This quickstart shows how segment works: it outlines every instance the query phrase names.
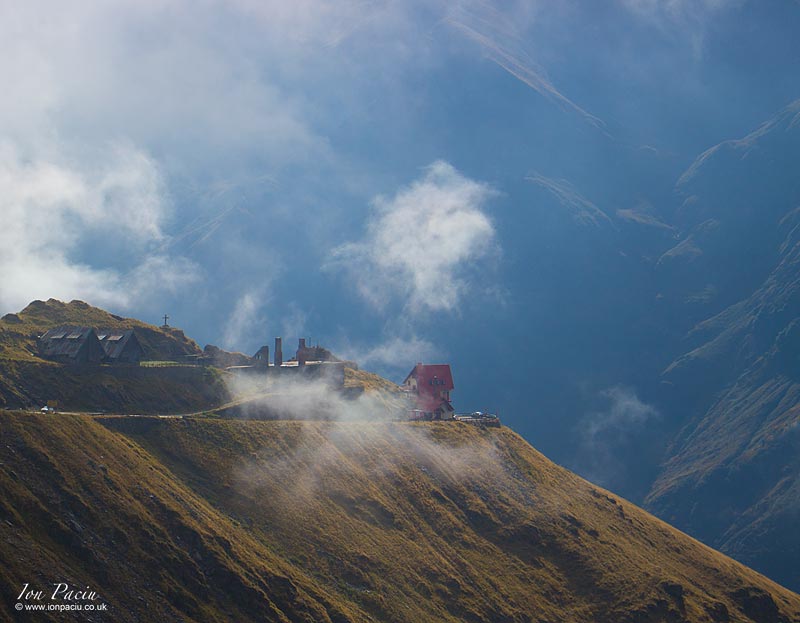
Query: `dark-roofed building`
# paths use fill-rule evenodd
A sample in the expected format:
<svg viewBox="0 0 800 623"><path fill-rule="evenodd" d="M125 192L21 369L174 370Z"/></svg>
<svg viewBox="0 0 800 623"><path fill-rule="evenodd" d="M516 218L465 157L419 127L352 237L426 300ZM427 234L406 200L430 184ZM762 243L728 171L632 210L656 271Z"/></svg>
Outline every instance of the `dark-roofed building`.
<svg viewBox="0 0 800 623"><path fill-rule="evenodd" d="M61 326L50 330L40 337L37 344L40 356L47 359L63 363L80 364L100 364L106 355L94 329L90 327L70 326Z"/></svg>
<svg viewBox="0 0 800 623"><path fill-rule="evenodd" d="M108 363L118 363L137 364L141 361L144 351L133 329L123 330L99 329L97 332L98 339L105 353L104 361Z"/></svg>

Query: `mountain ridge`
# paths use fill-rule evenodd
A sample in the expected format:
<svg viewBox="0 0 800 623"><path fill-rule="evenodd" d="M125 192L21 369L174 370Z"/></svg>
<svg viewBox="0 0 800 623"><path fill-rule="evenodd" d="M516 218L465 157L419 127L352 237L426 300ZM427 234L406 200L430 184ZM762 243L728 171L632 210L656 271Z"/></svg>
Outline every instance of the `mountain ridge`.
<svg viewBox="0 0 800 623"><path fill-rule="evenodd" d="M690 329L685 339L687 349L665 368L662 379L672 393L673 412L684 421L670 444L661 469L645 499L645 507L697 537L791 587L800 588L800 577L795 562L800 554L800 540L790 527L799 520L800 485L799 436L794 433L800 418L800 269L799 186L790 163L796 161L800 113L799 99L742 139L727 141L705 152L682 177L678 189L692 201L682 215L687 226L707 218L715 218L721 235L704 241L692 266L696 280L713 281L726 305ZM727 266L727 278L714 281L720 266ZM745 266L748 257L758 256L761 261Z"/></svg>
<svg viewBox="0 0 800 623"><path fill-rule="evenodd" d="M15 527L21 522L16 506L34 510L41 529L27 537L33 550L44 547L53 565L62 557L89 556L81 538L89 515L97 522L95 540L116 547L113 531L73 489L82 478L59 465L71 443L85 454L84 437L102 438L116 454L134 452L127 459L138 474L155 471L165 478L159 485L193 509L180 523L178 540L168 535L173 559L196 559L182 541L202 542L208 531L196 517L228 526L247 526L239 552L260 550L275 565L271 572L298 602L275 605L270 582L253 585L254 563L243 554L219 553L219 534L201 549L244 595L259 615L314 620L400 620L411 593L425 604L412 620L536 620L705 621L800 621L789 592L681 534L623 500L554 465L506 428L495 434L453 422L427 428L408 423L338 422L291 421L267 423L189 418L46 416L6 412L0 416L5 438L25 440L19 448L8 443L3 466L16 465L20 457L33 462L24 480L54 500L58 512L45 510L17 490L21 470L6 467L2 473L11 502L4 507L5 520ZM433 580L412 571L418 563L402 568L402 578L414 580L398 594L374 575L376 562L384 575L397 572L394 559L354 552L348 534L376 543L390 537L392 552L414 551L423 558L441 555L415 549L413 535L422 535L459 560L452 569L472 569L463 581L453 574L437 588L418 588ZM157 589L161 616L224 617L225 599L219 594L204 607L197 588L212 579L201 572L190 591L180 583L181 565L172 568ZM98 445L89 459L81 455L69 458L73 469L87 470L109 487L101 503L115 516L126 516L119 499L142 493L119 473L112 479L103 450ZM106 313L79 302L49 302L32 304L40 325L67 321L87 324ZM66 375L74 382L81 368L9 357L1 360L5 375L16 366L34 366L50 372L39 381ZM352 371L350 381L368 393L395 390L396 386L362 371ZM183 511L170 505L170 513L146 511L147 522L169 529ZM286 514L296 500L286 494L300 482L312 489L295 492L306 504L295 517ZM154 534L120 535L124 542L140 541L143 565ZM160 403L162 392L150 384L153 412L168 413L175 403ZM91 394L92 380L104 366L87 366L87 384L76 383L80 391ZM746 522L726 537L732 545L749 537ZM0 323L32 326L29 305L17 321L5 318ZM756 509L742 508L742 516L758 526ZM500 602L482 595L489 585L504 596ZM550 588L527 598L532 581ZM334 534L343 551L325 554ZM321 560L329 567L322 580L314 574ZM655 495L647 501L664 516L668 516ZM620 586L638 586L635 600L626 595ZM486 584L487 574L505 578L501 584ZM60 489L40 482L56 474ZM537 619L527 615L534 608L551 613ZM327 516L319 531L305 527ZM379 589L388 597L374 602L370 596ZM365 403L373 410L387 406L378 400ZM55 544L42 536L51 530L59 537ZM185 387L198 389L198 378L191 377ZM404 492L398 499L385 497L393 489ZM504 571L490 565L493 559L503 560ZM683 499L689 505L696 494L689 489ZM139 569L137 582L145 583L148 573ZM332 560L348 560L344 572ZM49 455L54 446L62 449L57 458ZM150 371L170 375L172 367ZM343 534L339 525L349 525L352 532ZM252 479L268 483L252 487ZM276 551L289 558L275 560ZM109 438L98 426L115 434Z"/></svg>
<svg viewBox="0 0 800 623"><path fill-rule="evenodd" d="M158 615L162 620L207 621L256 618L279 621L477 621L534 622L611 620L634 623L662 621L734 621L767 623L800 621L800 597L672 528L629 503L554 465L509 429L483 429L459 423L404 423L257 421L35 415L5 412L0 417L4 447L0 448L0 512L9 537L0 543L3 560L12 561L0 573L3 595L11 595L22 581L43 582L48 574L94 587L111 606L114 620L131 621ZM7 598L0 611L10 621Z"/></svg>

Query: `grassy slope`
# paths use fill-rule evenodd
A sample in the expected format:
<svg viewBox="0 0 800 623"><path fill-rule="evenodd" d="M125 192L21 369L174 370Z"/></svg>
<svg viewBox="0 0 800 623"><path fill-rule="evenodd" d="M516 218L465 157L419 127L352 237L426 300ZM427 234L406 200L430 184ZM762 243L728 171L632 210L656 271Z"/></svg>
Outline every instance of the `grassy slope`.
<svg viewBox="0 0 800 623"><path fill-rule="evenodd" d="M45 587L56 580L95 588L112 610L107 620L119 621L186 620L205 621L286 620L311 621L347 620L351 615L346 604L340 608L334 599L252 536L239 523L190 490L169 469L137 445L84 416L59 416L58 425L46 416L1 414L0 421L3 442L0 505L5 536L0 543L0 573L3 595L0 619L14 601L16 588L26 582ZM55 614L53 621L70 618Z"/></svg>
<svg viewBox="0 0 800 623"><path fill-rule="evenodd" d="M220 374L215 370L203 370L188 368L181 370L150 369L110 366L81 367L65 366L43 360L36 356L36 338L50 328L64 324L85 325L100 328L134 329L145 351L145 360L167 360L201 352L197 344L177 329L164 329L132 319L122 318L79 301L64 303L51 298L47 302L35 301L18 314L7 315L0 319L0 408L38 407L50 400L57 400L60 407L69 410L101 410L126 413L181 412L202 410L224 403L229 397Z"/></svg>
<svg viewBox="0 0 800 623"><path fill-rule="evenodd" d="M376 374L362 370L358 370L347 367L345 371L345 391L352 389L358 389L365 393L371 394L377 404L382 405L384 413L401 413L407 411L410 407L408 397L398 385Z"/></svg>
<svg viewBox="0 0 800 623"><path fill-rule="evenodd" d="M703 540L795 589L800 585L800 541L796 528L799 519L800 475L800 383L786 375L773 375L758 369L741 377L700 420L687 428L647 498L648 508Z"/></svg>
<svg viewBox="0 0 800 623"><path fill-rule="evenodd" d="M665 463L646 500L647 507L674 524L796 590L800 590L800 536L795 526L800 520L800 319L796 316L800 304L800 220L785 241L784 253L777 267L752 296L694 329L706 342L676 361L668 371L668 379L688 387L693 384L709 394L708 402L673 442ZM709 371L728 374L720 386L715 386Z"/></svg>
<svg viewBox="0 0 800 623"><path fill-rule="evenodd" d="M159 368L105 366L89 367L75 367L13 361L0 361L0 407L39 407L51 400L56 400L60 409L68 411L103 411L111 413L184 413L208 410L221 404L230 398L224 381L225 373L216 369L195 367Z"/></svg>
<svg viewBox="0 0 800 623"><path fill-rule="evenodd" d="M24 581L43 583L62 578L96 587L114 609L113 620L504 621L800 621L800 597L662 523L645 512L551 463L508 429L483 430L462 424L344 423L137 418L50 417L0 412L0 523L5 529L0 544L0 619L13 600L7 596Z"/></svg>
<svg viewBox="0 0 800 623"><path fill-rule="evenodd" d="M0 359L13 359L25 361L40 361L30 353L36 353L36 338L47 330L60 325L77 325L116 329L135 329L138 338L145 352L144 360L169 360L185 355L202 353L199 346L179 329L158 327L133 319L120 317L77 300L65 303L52 298L47 301L34 301L18 314L10 314L0 319Z"/></svg>

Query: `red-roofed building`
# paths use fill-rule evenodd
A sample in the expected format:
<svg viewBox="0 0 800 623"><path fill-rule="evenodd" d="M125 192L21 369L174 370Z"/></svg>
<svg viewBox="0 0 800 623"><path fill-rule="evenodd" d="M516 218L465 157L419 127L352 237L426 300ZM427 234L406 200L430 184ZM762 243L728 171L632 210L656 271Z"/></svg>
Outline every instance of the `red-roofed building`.
<svg viewBox="0 0 800 623"><path fill-rule="evenodd" d="M403 387L410 393L415 396L416 407L415 411L420 412L428 419L450 419L455 412L450 401L450 393L454 388L453 378L449 364L426 364L418 363L408 375L403 383Z"/></svg>

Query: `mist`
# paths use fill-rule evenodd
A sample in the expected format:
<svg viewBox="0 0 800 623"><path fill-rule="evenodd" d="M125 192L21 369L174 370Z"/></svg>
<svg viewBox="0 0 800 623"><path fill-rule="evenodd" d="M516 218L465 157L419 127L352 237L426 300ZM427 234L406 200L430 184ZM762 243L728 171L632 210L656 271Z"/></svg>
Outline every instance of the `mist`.
<svg viewBox="0 0 800 623"><path fill-rule="evenodd" d="M238 488L251 496L266 488L273 487L276 479L285 489L282 495L283 504L310 505L315 503L315 496L325 487L344 487L347 470L354 465L366 465L388 477L396 477L399 464L409 463L443 486L454 486L489 477L496 481L496 487L520 496L518 478L500 452L492 435L484 435L482 439L465 443L458 441L458 430L471 425L456 422L420 423L406 421L409 403L405 395L383 390L351 391L353 387L338 388L330 378L307 379L291 373L264 378L234 378L229 383L231 395L245 402L237 409L239 417L278 420L275 425L290 431L291 447L259 449L254 458L236 467L234 477ZM376 447L382 448L382 455L373 453ZM386 454L387 443L392 452Z"/></svg>
<svg viewBox="0 0 800 623"><path fill-rule="evenodd" d="M629 476L627 472L631 462L630 455L641 453L631 451L631 447L642 443L646 428L658 422L662 414L653 406L641 400L634 388L623 386L615 386L599 392L598 399L604 408L584 415L575 426L580 439L580 444L574 460L578 472L591 481L602 486L614 485L621 488L630 484L626 481L635 479L635 473Z"/></svg>

